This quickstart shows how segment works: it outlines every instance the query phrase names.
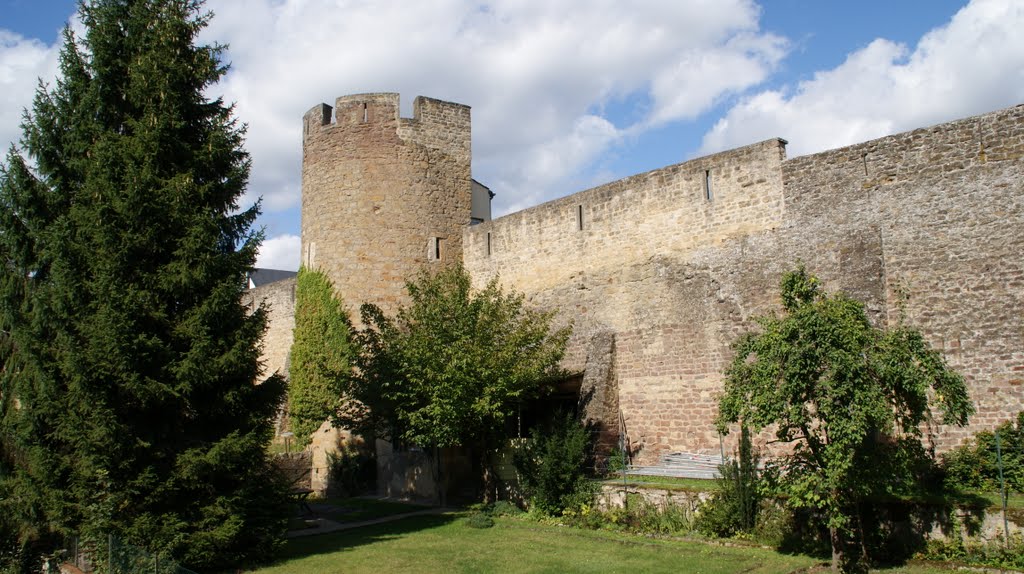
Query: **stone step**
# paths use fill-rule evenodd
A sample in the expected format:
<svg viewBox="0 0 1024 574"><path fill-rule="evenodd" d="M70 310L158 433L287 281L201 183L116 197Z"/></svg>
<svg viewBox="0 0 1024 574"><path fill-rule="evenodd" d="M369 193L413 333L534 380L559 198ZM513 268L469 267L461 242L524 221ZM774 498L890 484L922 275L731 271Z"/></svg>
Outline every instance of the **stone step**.
<svg viewBox="0 0 1024 574"><path fill-rule="evenodd" d="M657 467L633 467L627 470L626 474L630 476L652 476L682 478L711 479L718 478L719 474L717 470L708 470L679 468Z"/></svg>
<svg viewBox="0 0 1024 574"><path fill-rule="evenodd" d="M690 478L711 479L719 477L718 467L722 464L722 458L717 455L710 455L680 452L663 455L657 465L649 466L632 466L627 469L626 474L636 476L657 476L681 478Z"/></svg>

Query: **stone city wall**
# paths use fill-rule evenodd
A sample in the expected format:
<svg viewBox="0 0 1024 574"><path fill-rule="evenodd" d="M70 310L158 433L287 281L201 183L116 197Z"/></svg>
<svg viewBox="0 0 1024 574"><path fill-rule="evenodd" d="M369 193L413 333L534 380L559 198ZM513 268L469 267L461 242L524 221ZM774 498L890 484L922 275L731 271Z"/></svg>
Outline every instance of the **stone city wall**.
<svg viewBox="0 0 1024 574"><path fill-rule="evenodd" d="M560 310L561 321L572 321L577 329L564 366L587 373L588 342L599 332L614 339L609 384L614 385L635 461L650 465L663 453L679 450L717 452L721 445L712 424L732 341L753 327L752 317L779 308L778 280L800 260L833 291L840 290L864 302L875 323L893 325L901 317L922 330L967 378L979 411L969 430L934 428L941 446L950 446L974 430L991 427L1024 407L1023 242L1024 192L1021 188L1023 108L1019 107L783 162L783 142L773 140L628 178L465 230L465 262L479 283L499 274L505 284L525 292L533 304ZM701 179L711 172L712 194L708 200Z"/></svg>
<svg viewBox="0 0 1024 574"><path fill-rule="evenodd" d="M1024 194L1024 105L901 134L788 161L783 165L788 231L797 229L826 241L829 234L844 234L860 228L873 232L882 263L877 305L885 310L884 322L893 327L901 320L921 330L933 345L944 352L950 364L966 377L978 411L967 429L939 428L940 446L952 446L971 433L998 425L1024 408ZM843 280L856 279L856 264L854 269L841 269Z"/></svg>
<svg viewBox="0 0 1024 574"><path fill-rule="evenodd" d="M261 381L275 373L287 376L288 368L288 356L293 340L296 278L292 277L247 290L243 296L243 304L254 309L256 305L262 303L267 308L267 330L263 338L260 360L262 364Z"/></svg>
<svg viewBox="0 0 1024 574"><path fill-rule="evenodd" d="M583 373L585 386L609 389L599 395L600 403L588 413L609 433L619 432L619 408L636 461L654 461L660 453L673 449L719 450L719 437L710 424L727 347L737 331L731 324L748 318L749 311L720 304L728 291L740 289L731 276L713 277L706 268L689 262L701 253L772 230L782 223L782 164L785 142L775 139L632 177L469 228L464 237L466 266L480 283L497 274L507 286L525 292L532 304L560 310L560 322L573 322L574 334L563 367ZM751 296L734 296L746 306L765 298L770 290L757 288ZM609 341L607 353L599 353L592 343L599 335ZM729 326L723 331L721 317L723 313Z"/></svg>
<svg viewBox="0 0 1024 574"><path fill-rule="evenodd" d="M627 178L470 227L470 128L468 107L417 97L412 118L400 118L396 94L366 94L339 98L334 107L319 105L304 116L302 261L326 271L354 314L360 303L370 300L390 312L404 300L404 282L422 267L462 260L479 286L495 276L539 307L559 309L558 324L572 323L575 331L562 366L580 375L590 418L602 422L606 440L618 433L620 413L636 463L648 464L670 451L718 452L721 442L712 424L732 342L753 327L753 317L778 308L778 280L801 261L832 291L842 291L864 302L873 322L892 326L903 320L921 330L967 378L979 412L968 429L932 428L942 449L973 432L1000 423L1024 407L1024 193L1021 170L1024 153L1024 107L1013 108L786 161L784 140L770 140ZM278 344L274 314L266 346L268 367L283 365L290 342ZM273 312L290 313L284 302Z"/></svg>

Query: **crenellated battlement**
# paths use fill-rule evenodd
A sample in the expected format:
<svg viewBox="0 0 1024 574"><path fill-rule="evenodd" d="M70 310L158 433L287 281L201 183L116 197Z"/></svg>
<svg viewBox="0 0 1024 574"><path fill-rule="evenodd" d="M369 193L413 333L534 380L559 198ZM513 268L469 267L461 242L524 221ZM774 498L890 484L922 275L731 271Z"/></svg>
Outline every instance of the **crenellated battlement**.
<svg viewBox="0 0 1024 574"><path fill-rule="evenodd" d="M413 116L409 118L400 117L400 95L396 93L365 93L338 97L333 107L325 103L317 104L303 115L304 142L327 133L334 134L338 132L363 134L367 131L384 130L393 131L401 140L426 146L436 149L445 149L456 155L468 157L470 153L471 116L469 106L417 95L413 103Z"/></svg>

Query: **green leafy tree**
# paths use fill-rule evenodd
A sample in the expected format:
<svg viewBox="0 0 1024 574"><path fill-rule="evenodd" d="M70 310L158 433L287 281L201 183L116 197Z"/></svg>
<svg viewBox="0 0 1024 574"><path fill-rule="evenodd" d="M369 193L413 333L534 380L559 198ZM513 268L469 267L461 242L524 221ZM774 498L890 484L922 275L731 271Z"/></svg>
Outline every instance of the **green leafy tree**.
<svg viewBox="0 0 1024 574"><path fill-rule="evenodd" d="M494 279L481 290L472 289L470 276L462 266L452 266L432 274L424 271L406 285L411 303L401 308L393 318L385 316L379 308L368 304L361 307L363 327L357 334L361 350L355 375L346 393L348 399L336 420L343 426L371 431L377 436L404 443L427 447L474 446L486 476L490 476L483 453L495 448L503 437L506 420L514 413L523 400L538 393L555 375L569 335L569 328L551 331L552 314L527 309L522 294L505 292Z"/></svg>
<svg viewBox="0 0 1024 574"><path fill-rule="evenodd" d="M221 100L206 97L207 90L225 73L221 47L193 44L209 17L198 0L91 0L80 4L85 37L66 31L56 87L41 86L23 124L22 153L12 147L0 175L0 461L0 510L15 522L22 545L51 533L79 533L103 541L112 532L206 570L268 557L278 544L287 523L286 491L266 458L273 417L283 398L283 384L275 376L257 386L259 347L266 320L264 309L247 310L239 301L261 237L250 230L259 206L239 210L238 201L246 186L250 161L242 146L244 131Z"/></svg>
<svg viewBox="0 0 1024 574"><path fill-rule="evenodd" d="M818 280L801 268L786 274L782 281L783 316L769 315L758 318L761 330L743 337L735 345L736 355L726 374L725 392L720 400L718 425L724 433L732 422L748 425L756 431L773 424L778 441L792 444L792 453L780 461L779 485L791 505L821 511L830 531L833 569L852 570L866 566L867 552L858 508L861 503L905 484L908 460L921 453L921 427L930 417L929 403L938 407L946 423L964 425L973 410L963 378L948 368L939 352L931 349L918 331L902 326L886 331L872 327L860 302L821 291Z"/></svg>
<svg viewBox="0 0 1024 574"><path fill-rule="evenodd" d="M345 381L350 375L352 353L350 321L341 301L337 298L330 280L323 272L302 267L297 276L294 341L292 345L288 392L289 418L292 430L300 447L309 443L311 435L334 413L345 387Z"/></svg>

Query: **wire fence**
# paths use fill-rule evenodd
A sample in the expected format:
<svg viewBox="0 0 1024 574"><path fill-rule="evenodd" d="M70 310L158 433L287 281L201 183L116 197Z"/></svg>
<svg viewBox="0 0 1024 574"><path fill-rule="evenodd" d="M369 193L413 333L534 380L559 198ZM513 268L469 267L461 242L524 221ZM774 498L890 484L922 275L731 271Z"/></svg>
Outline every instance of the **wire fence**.
<svg viewBox="0 0 1024 574"><path fill-rule="evenodd" d="M105 540L91 540L78 537L69 537L64 546L44 567L45 574L59 574L61 564L70 564L83 573L90 574L198 574L182 566L170 558L159 553L152 553L142 548L128 543L119 537L110 534Z"/></svg>

